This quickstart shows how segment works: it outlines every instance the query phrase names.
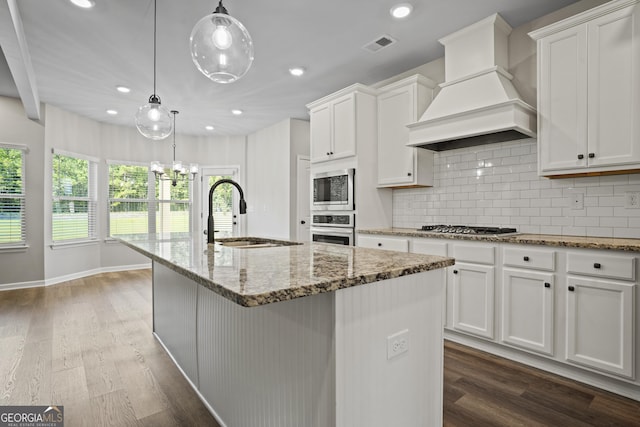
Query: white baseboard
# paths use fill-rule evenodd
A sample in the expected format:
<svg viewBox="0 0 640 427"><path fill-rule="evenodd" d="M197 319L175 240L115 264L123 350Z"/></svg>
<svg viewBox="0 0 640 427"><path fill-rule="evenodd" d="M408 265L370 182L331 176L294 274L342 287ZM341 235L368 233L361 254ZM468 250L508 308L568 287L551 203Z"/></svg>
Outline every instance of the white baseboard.
<svg viewBox="0 0 640 427"><path fill-rule="evenodd" d="M44 280L39 280L35 281L23 282L4 284L0 284L0 291L9 290L19 289L23 289L46 286Z"/></svg>
<svg viewBox="0 0 640 427"><path fill-rule="evenodd" d="M35 281L0 284L0 291L6 290L23 289L36 287L49 286L94 275L103 273L147 269L151 269L151 263L129 265L105 267L93 269L48 279Z"/></svg>

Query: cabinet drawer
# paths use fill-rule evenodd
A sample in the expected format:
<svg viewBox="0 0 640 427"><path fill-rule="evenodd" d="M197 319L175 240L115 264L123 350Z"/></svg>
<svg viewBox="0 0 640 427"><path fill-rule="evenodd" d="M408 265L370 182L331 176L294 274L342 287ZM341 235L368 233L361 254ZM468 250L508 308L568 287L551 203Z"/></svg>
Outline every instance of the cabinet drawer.
<svg viewBox="0 0 640 427"><path fill-rule="evenodd" d="M635 271L636 258L632 256L618 255L602 255L598 253L585 253L569 252L567 255L567 272L576 274L634 281L636 276Z"/></svg>
<svg viewBox="0 0 640 427"><path fill-rule="evenodd" d="M434 255L443 256L447 256L447 243L440 241L434 241L419 239L412 240L412 245L411 252L414 253Z"/></svg>
<svg viewBox="0 0 640 427"><path fill-rule="evenodd" d="M455 244L453 247L453 252L452 256L458 261L493 265L495 262L495 246L473 245Z"/></svg>
<svg viewBox="0 0 640 427"><path fill-rule="evenodd" d="M503 250L503 265L508 266L526 268L549 271L553 271L555 267L555 251L548 251L525 248L519 248L505 247Z"/></svg>
<svg viewBox="0 0 640 427"><path fill-rule="evenodd" d="M387 250L393 250L403 252L408 252L409 248L409 240L401 238L388 237L369 235L358 235L358 240L357 245L361 247L382 249Z"/></svg>

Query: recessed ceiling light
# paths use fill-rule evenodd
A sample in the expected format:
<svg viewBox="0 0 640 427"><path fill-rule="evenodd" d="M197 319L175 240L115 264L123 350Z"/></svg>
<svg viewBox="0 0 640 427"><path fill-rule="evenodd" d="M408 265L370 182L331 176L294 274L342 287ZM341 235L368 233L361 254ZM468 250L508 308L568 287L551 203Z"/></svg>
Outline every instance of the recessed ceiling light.
<svg viewBox="0 0 640 427"><path fill-rule="evenodd" d="M239 109L235 109L231 110L232 114L236 115L240 115L243 114L243 111Z"/></svg>
<svg viewBox="0 0 640 427"><path fill-rule="evenodd" d="M289 73L293 76L294 76L298 77L303 75L305 72L305 68L301 67L293 67L289 69Z"/></svg>
<svg viewBox="0 0 640 427"><path fill-rule="evenodd" d="M116 86L117 91L123 93L130 93L131 89L125 86L119 85L120 86Z"/></svg>
<svg viewBox="0 0 640 427"><path fill-rule="evenodd" d="M93 0L70 0L71 3L78 7L82 8L87 9L91 8L95 6L95 1Z"/></svg>
<svg viewBox="0 0 640 427"><path fill-rule="evenodd" d="M208 125L204 127L206 128L205 129L209 131L210 131L214 130L214 126Z"/></svg>
<svg viewBox="0 0 640 427"><path fill-rule="evenodd" d="M117 115L118 113L118 111L117 110L109 109L105 111L107 112L106 113L110 115Z"/></svg>
<svg viewBox="0 0 640 427"><path fill-rule="evenodd" d="M413 8L411 4L407 3L403 3L395 5L391 8L390 12L393 17L399 19L405 18L411 14Z"/></svg>

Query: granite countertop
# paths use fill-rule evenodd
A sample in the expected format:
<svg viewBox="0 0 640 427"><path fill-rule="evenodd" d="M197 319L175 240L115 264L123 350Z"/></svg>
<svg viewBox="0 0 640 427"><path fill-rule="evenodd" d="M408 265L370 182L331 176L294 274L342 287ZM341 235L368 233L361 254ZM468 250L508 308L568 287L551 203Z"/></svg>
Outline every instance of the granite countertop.
<svg viewBox="0 0 640 427"><path fill-rule="evenodd" d="M254 248L235 248L216 244L213 251L195 242L191 235L184 233L175 233L162 235L119 236L118 240L136 251L202 285L242 306L251 307L307 296L446 267L454 264L453 258L414 254L320 243L308 243L297 245Z"/></svg>
<svg viewBox="0 0 640 427"><path fill-rule="evenodd" d="M406 228L389 228L385 229L356 230L359 234L382 235L412 237L433 238L457 240L468 240L490 242L522 244L595 249L618 250L623 251L640 252L640 239L595 237L557 235L531 234L524 233L520 234L502 235L469 235L437 233Z"/></svg>

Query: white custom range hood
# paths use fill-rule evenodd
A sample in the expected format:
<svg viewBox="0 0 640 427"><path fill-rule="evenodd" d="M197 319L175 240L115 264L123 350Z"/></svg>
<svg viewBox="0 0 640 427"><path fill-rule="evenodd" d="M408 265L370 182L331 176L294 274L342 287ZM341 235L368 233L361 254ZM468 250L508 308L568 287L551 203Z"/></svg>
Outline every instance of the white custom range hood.
<svg viewBox="0 0 640 427"><path fill-rule="evenodd" d="M441 89L418 122L409 125L409 145L438 151L532 137L536 137L536 110L521 99L511 81L513 76L506 71L508 64L508 36L512 29L500 15L495 14L439 40L445 47L445 83L440 84Z"/></svg>

